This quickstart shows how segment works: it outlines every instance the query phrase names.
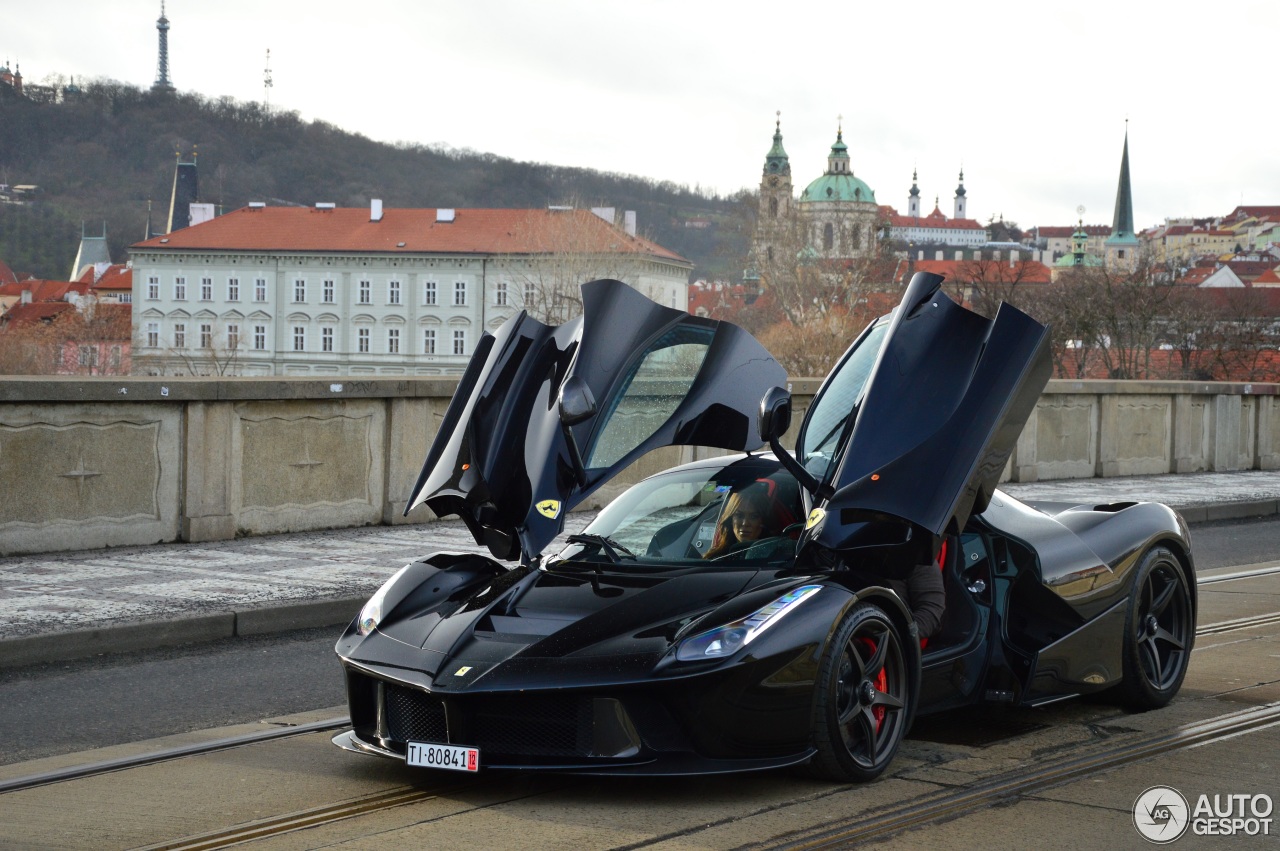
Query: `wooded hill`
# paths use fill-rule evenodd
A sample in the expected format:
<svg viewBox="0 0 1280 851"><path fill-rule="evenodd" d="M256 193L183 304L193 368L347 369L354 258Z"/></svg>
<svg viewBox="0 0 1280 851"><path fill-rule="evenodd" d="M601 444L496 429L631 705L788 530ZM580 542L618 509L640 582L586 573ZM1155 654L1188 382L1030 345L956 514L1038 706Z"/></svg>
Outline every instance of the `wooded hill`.
<svg viewBox="0 0 1280 851"><path fill-rule="evenodd" d="M198 149L200 199L231 211L252 201L309 205L320 201L360 207L379 197L386 207L535 207L569 203L637 211L640 233L695 262L695 277L738 277L745 263L750 228L739 201L707 195L673 183L587 169L517 161L474 151L408 144L386 145L319 121L303 122L296 112L266 111L261 104L187 93L157 94L111 80L96 80L50 104L15 96L11 88L0 85L0 183L39 185L38 201L24 206L0 204L0 257L17 273L65 280L75 256L82 224L90 234L99 234L105 221L113 260L127 259L127 246L143 239L149 199L156 228L165 227L176 155Z"/></svg>

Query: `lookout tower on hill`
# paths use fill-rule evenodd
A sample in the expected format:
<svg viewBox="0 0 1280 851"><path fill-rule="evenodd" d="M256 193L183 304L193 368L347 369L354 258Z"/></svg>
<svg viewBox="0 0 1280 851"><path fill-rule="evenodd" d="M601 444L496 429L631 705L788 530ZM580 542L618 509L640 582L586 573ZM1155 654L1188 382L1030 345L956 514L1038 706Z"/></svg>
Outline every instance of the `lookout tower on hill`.
<svg viewBox="0 0 1280 851"><path fill-rule="evenodd" d="M176 89L169 79L168 48L167 38L170 25L165 13L163 0L162 1L161 15L156 22L158 34L158 58L156 79L151 88L152 92L172 92Z"/></svg>

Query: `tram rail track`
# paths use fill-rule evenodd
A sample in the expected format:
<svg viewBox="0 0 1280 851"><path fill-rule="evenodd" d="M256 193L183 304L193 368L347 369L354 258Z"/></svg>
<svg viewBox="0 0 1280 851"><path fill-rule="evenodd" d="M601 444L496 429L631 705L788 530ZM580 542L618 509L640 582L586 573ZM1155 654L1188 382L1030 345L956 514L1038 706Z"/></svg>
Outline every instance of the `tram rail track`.
<svg viewBox="0 0 1280 851"><path fill-rule="evenodd" d="M842 847L885 837L906 829L973 811L1145 759L1280 724L1280 703L1273 703L1179 727L1171 732L1153 735L1131 743L1110 747L1082 756L1010 772L955 790L941 792L879 814L855 816L822 826L776 837L764 843L750 844L742 849L785 849L789 851Z"/></svg>
<svg viewBox="0 0 1280 851"><path fill-rule="evenodd" d="M1120 745L1113 745L1078 757L1013 771L955 790L944 790L879 814L862 815L781 836L743 848L799 849L824 848L871 840L944 818L952 817L1155 756L1280 724L1280 703L1273 703L1196 723ZM401 786L351 800L329 804L147 847L151 849L209 849L265 838L429 800L458 786L423 788ZM345 716L293 726L288 726L76 766L0 781L0 795L198 755L214 753L302 735L339 729L350 724ZM1199 626L1196 635L1213 635L1280 623L1280 612L1276 612ZM1200 578L1199 585L1278 574L1280 567Z"/></svg>

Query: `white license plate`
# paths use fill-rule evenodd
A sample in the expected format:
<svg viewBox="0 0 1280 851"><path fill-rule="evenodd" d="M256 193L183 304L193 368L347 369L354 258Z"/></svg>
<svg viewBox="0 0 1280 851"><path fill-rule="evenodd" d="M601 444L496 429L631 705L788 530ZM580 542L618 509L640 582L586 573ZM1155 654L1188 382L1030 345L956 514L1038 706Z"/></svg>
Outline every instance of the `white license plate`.
<svg viewBox="0 0 1280 851"><path fill-rule="evenodd" d="M477 772L479 767L479 750L474 748L428 743L408 742L407 747L407 764L415 766L469 772Z"/></svg>

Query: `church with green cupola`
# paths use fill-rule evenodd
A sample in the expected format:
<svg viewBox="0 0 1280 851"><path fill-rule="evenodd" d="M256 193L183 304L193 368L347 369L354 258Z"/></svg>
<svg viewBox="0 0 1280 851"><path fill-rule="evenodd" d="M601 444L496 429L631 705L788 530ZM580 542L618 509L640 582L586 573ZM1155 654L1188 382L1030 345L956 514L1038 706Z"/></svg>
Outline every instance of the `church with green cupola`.
<svg viewBox="0 0 1280 851"><path fill-rule="evenodd" d="M752 266L745 275L750 283L776 264L819 263L826 261L845 261L873 255L876 249L879 209L873 189L855 174L841 125L829 152L825 172L808 184L797 198L794 193L790 160L784 148L779 116L776 123L772 146L766 155L760 184L757 223L752 244Z"/></svg>

